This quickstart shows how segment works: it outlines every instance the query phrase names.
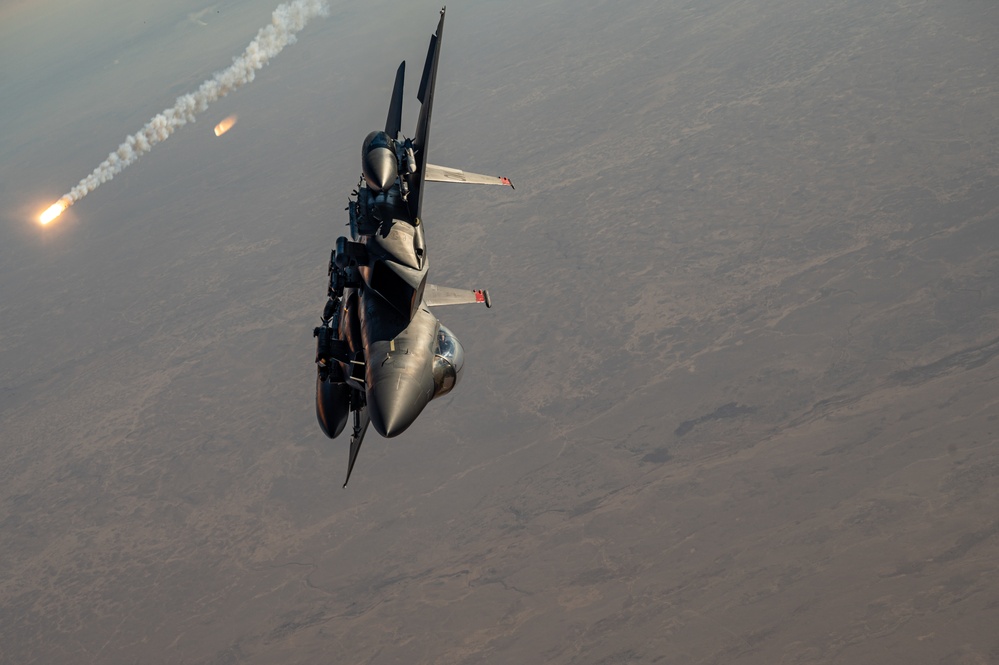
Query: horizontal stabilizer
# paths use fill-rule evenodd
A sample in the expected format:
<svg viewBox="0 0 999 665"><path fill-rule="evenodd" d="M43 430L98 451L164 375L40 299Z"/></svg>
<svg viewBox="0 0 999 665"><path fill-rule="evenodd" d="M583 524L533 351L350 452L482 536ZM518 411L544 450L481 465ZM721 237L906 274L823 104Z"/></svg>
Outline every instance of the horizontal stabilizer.
<svg viewBox="0 0 999 665"><path fill-rule="evenodd" d="M424 298L428 306L482 303L491 308L491 301L487 290L480 290L464 289L427 284L424 293Z"/></svg>
<svg viewBox="0 0 999 665"><path fill-rule="evenodd" d="M426 164L425 169L425 181L450 182L473 184L503 185L514 188L512 183L507 177L491 176L468 172L457 169L430 164Z"/></svg>

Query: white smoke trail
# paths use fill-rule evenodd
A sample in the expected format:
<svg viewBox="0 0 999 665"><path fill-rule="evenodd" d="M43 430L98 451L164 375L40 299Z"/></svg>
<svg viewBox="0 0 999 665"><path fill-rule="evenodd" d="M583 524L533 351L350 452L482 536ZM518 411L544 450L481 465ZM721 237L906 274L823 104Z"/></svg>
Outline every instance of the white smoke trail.
<svg viewBox="0 0 999 665"><path fill-rule="evenodd" d="M295 43L297 34L312 18L329 16L329 9L325 0L294 0L278 6L273 12L271 24L260 30L241 55L233 58L233 64L214 74L212 78L201 84L197 91L178 97L173 106L154 116L140 131L131 135L88 176L82 180L66 194L53 207L60 206L65 209L111 179L157 144L168 138L177 128L194 121L196 115L206 110L209 104L254 80L256 71L262 68L288 45Z"/></svg>

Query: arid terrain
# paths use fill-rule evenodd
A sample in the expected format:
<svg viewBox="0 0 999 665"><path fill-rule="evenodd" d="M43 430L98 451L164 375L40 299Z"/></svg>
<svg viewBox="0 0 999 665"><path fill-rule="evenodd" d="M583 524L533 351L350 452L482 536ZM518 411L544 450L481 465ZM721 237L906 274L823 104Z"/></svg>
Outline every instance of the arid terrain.
<svg viewBox="0 0 999 665"><path fill-rule="evenodd" d="M747 0L454 3L448 9L431 145L432 162L511 177L517 190L430 185L424 209L433 282L490 289L494 308L446 308L437 313L465 344L462 383L395 440L369 435L346 491L346 440L326 440L314 420L314 327L324 302L328 250L344 231L346 197L357 181L361 139L383 124L396 65L408 59L407 129L415 126L417 78L439 7L436 3L337 2L244 89L235 92L43 230L31 220L149 118L229 62L268 19L275 0L210 5L102 0L89 5L48 0L0 8L0 570L0 663L334 663L987 664L999 663L999 19L992 0ZM240 122L218 139L210 128L232 112Z"/></svg>

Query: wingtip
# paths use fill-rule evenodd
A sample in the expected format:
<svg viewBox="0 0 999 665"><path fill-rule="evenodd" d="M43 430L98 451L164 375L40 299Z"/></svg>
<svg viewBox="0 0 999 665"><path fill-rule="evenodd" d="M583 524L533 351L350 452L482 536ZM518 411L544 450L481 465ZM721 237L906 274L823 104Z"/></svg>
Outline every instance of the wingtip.
<svg viewBox="0 0 999 665"><path fill-rule="evenodd" d="M501 177L500 179L503 184L511 187L511 189L515 190L515 188L512 182L509 178L505 177Z"/></svg>
<svg viewBox="0 0 999 665"><path fill-rule="evenodd" d="M475 302L479 303L483 303L487 308L491 308L491 299L489 293L487 289L477 289L473 291L475 298Z"/></svg>

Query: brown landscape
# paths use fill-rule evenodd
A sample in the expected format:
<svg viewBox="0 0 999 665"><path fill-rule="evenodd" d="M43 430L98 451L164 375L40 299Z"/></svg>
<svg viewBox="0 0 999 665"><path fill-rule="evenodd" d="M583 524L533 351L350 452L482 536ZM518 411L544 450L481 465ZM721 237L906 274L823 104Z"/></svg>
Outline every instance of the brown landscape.
<svg viewBox="0 0 999 665"><path fill-rule="evenodd" d="M274 2L45 2L0 8L0 663L332 663L989 664L999 662L999 9L992 0L838 0L465 2L449 5L429 157L434 163L511 177L517 190L429 185L424 213L434 283L490 289L494 307L437 310L466 348L463 382L397 439L368 438L346 491L346 440L326 440L314 419L314 327L323 306L329 249L344 230L346 198L358 179L361 139L383 124L396 65L409 61L405 129L415 126L417 77L440 6L431 2L331 3L331 17L315 21L245 89L235 92L43 230L32 219L148 119L230 61L268 20ZM240 122L218 139L211 127L234 112Z"/></svg>

